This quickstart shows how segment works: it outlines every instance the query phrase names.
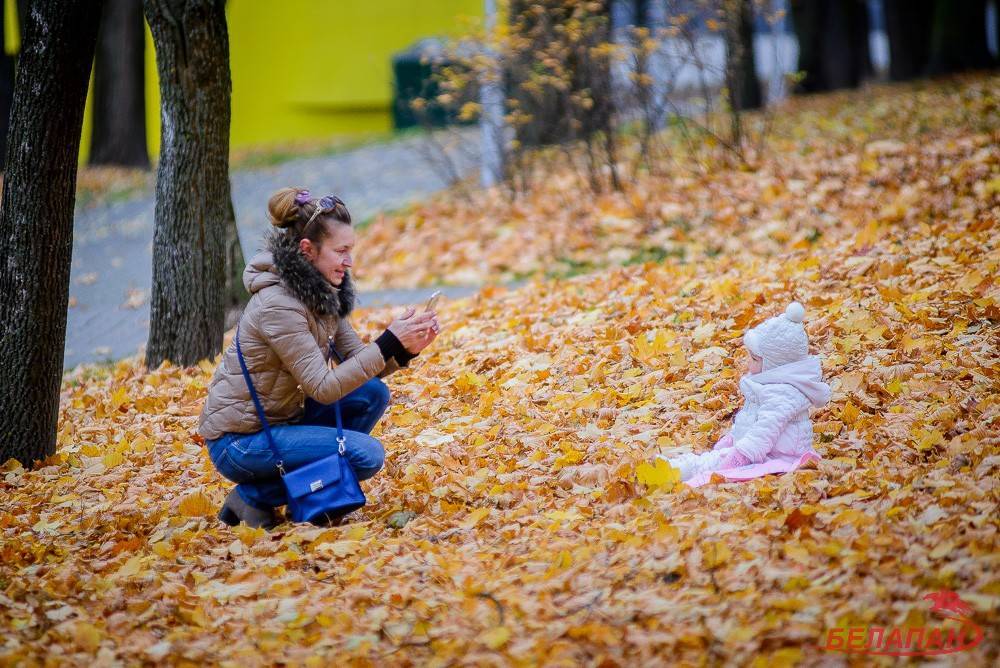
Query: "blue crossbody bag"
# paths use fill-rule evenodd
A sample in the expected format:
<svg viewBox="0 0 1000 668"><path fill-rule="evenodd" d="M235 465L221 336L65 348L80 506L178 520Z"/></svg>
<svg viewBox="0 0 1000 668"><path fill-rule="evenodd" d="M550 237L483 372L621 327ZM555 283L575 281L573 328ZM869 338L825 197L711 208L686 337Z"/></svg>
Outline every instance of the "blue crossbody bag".
<svg viewBox="0 0 1000 668"><path fill-rule="evenodd" d="M286 489L288 502L287 506L292 519L297 522L331 521L366 505L366 499L353 469L345 455L345 441L339 399L335 404L337 453L290 471L285 471L281 457L274 443L270 428L241 351L238 325L235 340L239 363L257 413L270 448L277 462L277 470ZM329 345L329 359L337 358L339 362L343 361L330 340Z"/></svg>

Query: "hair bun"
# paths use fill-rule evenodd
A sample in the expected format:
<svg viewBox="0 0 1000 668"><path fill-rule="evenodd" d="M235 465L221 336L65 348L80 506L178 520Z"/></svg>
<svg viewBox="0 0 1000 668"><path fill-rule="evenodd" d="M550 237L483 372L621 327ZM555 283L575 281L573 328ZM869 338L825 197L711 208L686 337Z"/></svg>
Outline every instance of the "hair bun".
<svg viewBox="0 0 1000 668"><path fill-rule="evenodd" d="M300 205L295 201L302 188L286 187L279 190L270 197L268 204L268 216L272 225L284 229L293 226L300 216Z"/></svg>
<svg viewBox="0 0 1000 668"><path fill-rule="evenodd" d="M794 323L801 323L804 317L805 311L804 307L798 301L792 301L786 309L785 314L786 319Z"/></svg>

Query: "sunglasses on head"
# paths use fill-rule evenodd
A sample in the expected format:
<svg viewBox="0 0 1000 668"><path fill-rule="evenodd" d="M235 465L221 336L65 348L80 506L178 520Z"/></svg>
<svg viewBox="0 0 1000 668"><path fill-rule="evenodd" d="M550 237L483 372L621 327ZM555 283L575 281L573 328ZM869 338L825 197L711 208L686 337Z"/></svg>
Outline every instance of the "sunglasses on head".
<svg viewBox="0 0 1000 668"><path fill-rule="evenodd" d="M307 228L319 215L329 213L335 209L337 205L346 206L342 199L334 195L326 195L317 201L315 210L306 224ZM312 200L308 190L304 190L298 192L294 201L301 206Z"/></svg>

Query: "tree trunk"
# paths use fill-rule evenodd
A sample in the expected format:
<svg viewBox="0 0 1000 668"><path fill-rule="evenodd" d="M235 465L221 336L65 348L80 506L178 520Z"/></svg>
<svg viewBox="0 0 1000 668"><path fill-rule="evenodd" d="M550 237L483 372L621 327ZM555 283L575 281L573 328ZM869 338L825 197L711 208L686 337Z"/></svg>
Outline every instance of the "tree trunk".
<svg viewBox="0 0 1000 668"><path fill-rule="evenodd" d="M906 81L923 75L927 68L930 53L931 19L934 0L884 0L884 13L890 54L889 75L892 81Z"/></svg>
<svg viewBox="0 0 1000 668"><path fill-rule="evenodd" d="M871 70L868 43L868 25L866 4L858 0L793 0L791 4L793 22L799 43L799 56L798 69L805 72L805 77L800 83L796 92L809 93L856 87Z"/></svg>
<svg viewBox="0 0 1000 668"><path fill-rule="evenodd" d="M77 163L85 102L99 25L101 0L35 0L26 19L12 111L0 216L0 254L6 267L0 275L0 366L4 376L0 386L0 462L12 456L27 466L52 454L55 448L67 315Z"/></svg>
<svg viewBox="0 0 1000 668"><path fill-rule="evenodd" d="M988 48L986 33L986 0L936 0L934 7L928 73L932 75L941 75L991 67L993 60Z"/></svg>
<svg viewBox="0 0 1000 668"><path fill-rule="evenodd" d="M4 170L10 121L11 106L13 101L15 74L18 57L6 55L6 43L4 34L3 44L4 49L0 57L0 171ZM17 33L20 37L22 44L25 33L25 22L30 4L29 0L16 0ZM0 32L5 28L6 18L6 12L0 12Z"/></svg>
<svg viewBox="0 0 1000 668"><path fill-rule="evenodd" d="M760 85L756 74L753 38L753 23L752 0L725 0L726 30L725 34L726 48L726 78L733 111L740 111L759 108L762 103Z"/></svg>
<svg viewBox="0 0 1000 668"><path fill-rule="evenodd" d="M821 43L823 8L820 3L807 0L792 0L791 5L791 16L799 48L798 52L797 71L802 72L803 77L796 87L795 92L802 93L818 92L827 89L822 71Z"/></svg>
<svg viewBox="0 0 1000 668"><path fill-rule="evenodd" d="M4 168L4 161L7 149L7 142L10 120L10 115L14 91L15 69L15 58L6 54L5 27L5 12L0 12L0 173Z"/></svg>
<svg viewBox="0 0 1000 668"><path fill-rule="evenodd" d="M226 266L225 240L228 225L234 225L228 171L231 86L228 37L223 0L144 0L144 8L156 48L161 98L161 150L156 189L150 331L145 360L151 369L165 360L188 366L221 351L224 321Z"/></svg>
<svg viewBox="0 0 1000 668"><path fill-rule="evenodd" d="M249 295L243 283L242 275L246 265L238 233L235 217L235 213L230 199L229 211L226 222L225 237L225 255L226 259L225 280L225 321L224 328L228 329L236 325L243 308L249 299Z"/></svg>
<svg viewBox="0 0 1000 668"><path fill-rule="evenodd" d="M144 24L140 0L105 0L94 67L92 139L89 162L93 165L115 165L143 168L149 167L146 133L144 58L145 45Z"/></svg>

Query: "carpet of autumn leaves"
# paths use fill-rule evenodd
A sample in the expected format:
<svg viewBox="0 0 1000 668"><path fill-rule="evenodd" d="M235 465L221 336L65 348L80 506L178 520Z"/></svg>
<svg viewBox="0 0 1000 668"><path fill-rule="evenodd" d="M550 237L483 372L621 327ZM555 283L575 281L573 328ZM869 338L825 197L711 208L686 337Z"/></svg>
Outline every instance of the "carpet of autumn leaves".
<svg viewBox="0 0 1000 668"><path fill-rule="evenodd" d="M720 152L693 154L676 136L664 145L670 148L657 176L645 174L622 192L590 193L571 169L549 172L532 193L515 197L497 190L438 197L403 214L377 217L359 239L357 279L368 288L409 287L437 284L475 284L541 276L560 276L611 264L631 263L667 256L694 262L716 255L751 251L757 256L773 255L845 231L852 232L872 220L913 220L911 205L923 197L936 196L933 213L945 210L954 194L953 175L947 172L977 152L995 143L1000 123L999 80L991 77L889 87L788 101L775 116L749 120L748 126L765 137L765 150L749 157L752 169L720 169ZM1000 184L986 179L981 186L994 196Z"/></svg>
<svg viewBox="0 0 1000 668"><path fill-rule="evenodd" d="M957 590L986 634L980 647L951 659L957 665L989 665L1000 650L998 499L1000 472L1000 207L999 78L982 78L919 88L886 89L874 97L840 96L802 102L777 149L757 171L725 171L649 186L649 203L691 222L636 234L623 195L599 199L593 247L576 248L572 216L541 196L477 246L472 233L494 231L468 205L439 199L419 223L414 214L375 223L407 230L409 255L395 261L446 277L491 274L505 258L523 258L527 272L546 264L552 246L602 258L608 267L570 280L536 281L518 289L491 288L440 308L445 329L435 345L390 381L395 401L375 433L387 444L387 468L366 485L370 504L348 525L328 529L284 524L275 532L221 526L212 516L230 486L216 474L193 434L213 364L146 371L137 360L75 370L64 379L58 452L34 471L8 461L0 475L0 664L227 663L234 665L453 665L842 664L846 658L820 649L830 627L936 624L923 595L943 589ZM793 298L807 307L806 327L834 391L832 403L814 414L820 465L790 475L691 489L644 465L656 452L710 447L738 407L742 330L779 311ZM683 243L716 251L623 268L611 265L641 243ZM366 311L355 319L362 332L375 332L391 318L389 311ZM457 250L436 262L421 241L446 249L445 233L456 235ZM377 264L369 276L395 281L395 265Z"/></svg>

